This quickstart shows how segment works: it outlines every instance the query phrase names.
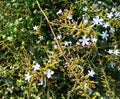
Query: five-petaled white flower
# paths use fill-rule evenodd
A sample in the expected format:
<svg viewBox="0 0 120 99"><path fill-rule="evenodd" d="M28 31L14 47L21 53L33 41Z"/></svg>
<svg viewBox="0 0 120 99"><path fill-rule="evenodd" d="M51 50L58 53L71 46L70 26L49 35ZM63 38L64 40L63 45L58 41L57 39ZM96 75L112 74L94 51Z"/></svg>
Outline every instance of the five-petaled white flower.
<svg viewBox="0 0 120 99"><path fill-rule="evenodd" d="M114 53L113 52L112 48L111 50L110 48L107 52L110 54Z"/></svg>
<svg viewBox="0 0 120 99"><path fill-rule="evenodd" d="M108 31L103 31L102 34L99 34L103 37L101 38L107 40L109 36L110 35L106 32Z"/></svg>
<svg viewBox="0 0 120 99"><path fill-rule="evenodd" d="M30 81L31 76L30 73L27 73L26 75L25 73L25 81L26 79L29 83Z"/></svg>
<svg viewBox="0 0 120 99"><path fill-rule="evenodd" d="M59 35L58 34L57 39L61 39L62 37L63 36Z"/></svg>
<svg viewBox="0 0 120 99"><path fill-rule="evenodd" d="M58 47L59 46L55 44L54 46L53 44L54 49L57 49Z"/></svg>
<svg viewBox="0 0 120 99"><path fill-rule="evenodd" d="M98 16L95 17L97 18L93 18L93 24L96 25L102 25L103 19Z"/></svg>
<svg viewBox="0 0 120 99"><path fill-rule="evenodd" d="M83 11L87 11L88 9L89 8L85 7L84 6Z"/></svg>
<svg viewBox="0 0 120 99"><path fill-rule="evenodd" d="M73 15L69 14L67 17L67 19L71 20L73 17Z"/></svg>
<svg viewBox="0 0 120 99"><path fill-rule="evenodd" d="M96 74L95 73L93 70L89 71L88 69L88 75L92 77Z"/></svg>
<svg viewBox="0 0 120 99"><path fill-rule="evenodd" d="M43 36L39 35L38 38L40 41L44 39Z"/></svg>
<svg viewBox="0 0 120 99"><path fill-rule="evenodd" d="M55 72L49 69L43 73L48 77L46 78L51 78L51 77L54 73Z"/></svg>
<svg viewBox="0 0 120 99"><path fill-rule="evenodd" d="M61 9L56 13L57 15L62 14L62 10Z"/></svg>
<svg viewBox="0 0 120 99"><path fill-rule="evenodd" d="M63 42L64 46L68 46L72 44L72 42L70 41L65 41Z"/></svg>
<svg viewBox="0 0 120 99"><path fill-rule="evenodd" d="M39 70L40 69L40 65L37 63L32 63L34 64L33 67L34 71Z"/></svg>
<svg viewBox="0 0 120 99"><path fill-rule="evenodd" d="M82 39L79 39L79 42L82 42L82 46L89 45L89 42L90 38L86 38L86 36L82 36Z"/></svg>
<svg viewBox="0 0 120 99"><path fill-rule="evenodd" d="M113 54L118 55L120 53L118 49L114 49Z"/></svg>
<svg viewBox="0 0 120 99"><path fill-rule="evenodd" d="M35 25L33 28L35 30L39 29L37 28L39 27Z"/></svg>
<svg viewBox="0 0 120 99"><path fill-rule="evenodd" d="M103 27L106 28L111 25L107 24L109 23L107 22L103 24Z"/></svg>
<svg viewBox="0 0 120 99"><path fill-rule="evenodd" d="M97 41L97 39L95 38L93 38L91 39L92 43L96 43Z"/></svg>
<svg viewBox="0 0 120 99"><path fill-rule="evenodd" d="M107 17L111 19L113 17L113 13L111 12L112 13L107 13Z"/></svg>
<svg viewBox="0 0 120 99"><path fill-rule="evenodd" d="M113 68L114 68L116 64L112 61L108 64Z"/></svg>

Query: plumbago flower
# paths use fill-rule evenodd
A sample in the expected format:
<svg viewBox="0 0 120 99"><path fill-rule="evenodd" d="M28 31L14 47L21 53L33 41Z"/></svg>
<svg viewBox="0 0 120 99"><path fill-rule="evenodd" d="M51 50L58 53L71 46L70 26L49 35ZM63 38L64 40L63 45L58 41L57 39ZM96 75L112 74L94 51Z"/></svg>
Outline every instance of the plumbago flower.
<svg viewBox="0 0 120 99"><path fill-rule="evenodd" d="M40 41L44 39L44 37L40 35L39 34L38 38Z"/></svg>
<svg viewBox="0 0 120 99"><path fill-rule="evenodd" d="M93 70L89 71L88 69L88 75L92 77L94 77L95 73Z"/></svg>
<svg viewBox="0 0 120 99"><path fill-rule="evenodd" d="M97 18L93 18L93 25L102 25L103 23L102 24L103 20L103 19L98 16L95 17Z"/></svg>
<svg viewBox="0 0 120 99"><path fill-rule="evenodd" d="M97 41L97 39L96 38L92 38L91 40L93 44L94 42L94 45Z"/></svg>
<svg viewBox="0 0 120 99"><path fill-rule="evenodd" d="M32 63L34 64L33 67L34 71L36 71L40 69L40 65L38 63L34 62Z"/></svg>
<svg viewBox="0 0 120 99"><path fill-rule="evenodd" d="M49 69L43 73L48 77L46 78L51 78L51 77L54 73L55 72Z"/></svg>
<svg viewBox="0 0 120 99"><path fill-rule="evenodd" d="M63 42L64 46L68 46L72 44L72 42L70 41L65 41Z"/></svg>
<svg viewBox="0 0 120 99"><path fill-rule="evenodd" d="M107 22L103 24L103 27L106 28L110 26L108 23L109 22Z"/></svg>
<svg viewBox="0 0 120 99"><path fill-rule="evenodd" d="M57 39L61 39L62 37L63 36L59 35L58 34Z"/></svg>
<svg viewBox="0 0 120 99"><path fill-rule="evenodd" d="M73 15L71 14L70 13L67 17L67 19L71 20L72 18L73 20Z"/></svg>
<svg viewBox="0 0 120 99"><path fill-rule="evenodd" d="M116 64L112 61L108 64L113 68L114 68Z"/></svg>
<svg viewBox="0 0 120 99"><path fill-rule="evenodd" d="M29 72L26 74L25 75L25 81L26 79L29 83L30 81L31 76Z"/></svg>
<svg viewBox="0 0 120 99"><path fill-rule="evenodd" d="M38 28L39 27L35 25L33 28L33 30L37 30Z"/></svg>
<svg viewBox="0 0 120 99"><path fill-rule="evenodd" d="M111 50L113 49L109 49L107 52L110 54L112 54L116 55L120 54L120 51L117 49Z"/></svg>
<svg viewBox="0 0 120 99"><path fill-rule="evenodd" d="M79 42L82 42L82 46L89 45L90 38L86 38L86 36L82 36L82 39L79 39Z"/></svg>
<svg viewBox="0 0 120 99"><path fill-rule="evenodd" d="M112 11L111 13L107 13L107 18L111 19L114 15L113 15Z"/></svg>
<svg viewBox="0 0 120 99"><path fill-rule="evenodd" d="M62 10L61 9L55 14L59 15L62 14Z"/></svg>
<svg viewBox="0 0 120 99"><path fill-rule="evenodd" d="M103 39L107 40L109 36L109 35L107 31L103 31L102 34L100 34L102 38Z"/></svg>

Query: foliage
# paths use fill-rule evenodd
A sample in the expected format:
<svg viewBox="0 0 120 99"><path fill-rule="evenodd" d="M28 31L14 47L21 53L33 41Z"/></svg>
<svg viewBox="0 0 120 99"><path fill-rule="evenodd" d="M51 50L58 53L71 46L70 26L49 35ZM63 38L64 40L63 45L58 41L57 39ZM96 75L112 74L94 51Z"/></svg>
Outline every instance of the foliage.
<svg viewBox="0 0 120 99"><path fill-rule="evenodd" d="M120 91L119 89L120 85L120 44L120 38L119 34L120 26L120 6L117 0L106 0L105 2L101 1L93 0L8 0L1 0L0 3L0 99L17 99L15 98L23 99L86 99L120 99Z"/></svg>

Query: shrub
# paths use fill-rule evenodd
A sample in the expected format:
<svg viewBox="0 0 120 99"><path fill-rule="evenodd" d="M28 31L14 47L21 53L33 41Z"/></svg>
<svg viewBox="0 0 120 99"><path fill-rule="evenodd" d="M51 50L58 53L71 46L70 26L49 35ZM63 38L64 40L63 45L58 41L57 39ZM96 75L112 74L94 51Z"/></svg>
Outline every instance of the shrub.
<svg viewBox="0 0 120 99"><path fill-rule="evenodd" d="M10 1L5 0L0 2L0 55L0 95L1 99L17 99L15 98L24 99L64 99L107 99L119 99L120 95L120 61L119 63L120 55L120 44L119 46L120 38L119 34L120 26L120 7L117 0L116 1L108 0L104 1L88 0L8 0Z"/></svg>

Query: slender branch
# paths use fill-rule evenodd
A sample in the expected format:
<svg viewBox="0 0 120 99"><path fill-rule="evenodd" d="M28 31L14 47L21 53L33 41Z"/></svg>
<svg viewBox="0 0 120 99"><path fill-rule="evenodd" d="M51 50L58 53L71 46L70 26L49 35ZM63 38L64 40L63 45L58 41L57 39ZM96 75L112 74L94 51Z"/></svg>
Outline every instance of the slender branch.
<svg viewBox="0 0 120 99"><path fill-rule="evenodd" d="M50 26L50 22L48 18L42 9L39 2L37 0L37 4L40 10L44 16L48 24L53 35L58 46L60 50L60 51L62 54L65 60L68 61L68 60L63 51L58 40L57 39L57 38L51 25Z"/></svg>

